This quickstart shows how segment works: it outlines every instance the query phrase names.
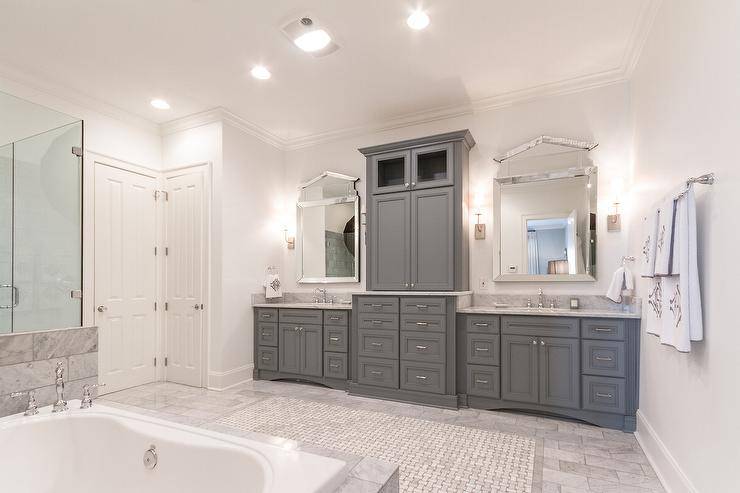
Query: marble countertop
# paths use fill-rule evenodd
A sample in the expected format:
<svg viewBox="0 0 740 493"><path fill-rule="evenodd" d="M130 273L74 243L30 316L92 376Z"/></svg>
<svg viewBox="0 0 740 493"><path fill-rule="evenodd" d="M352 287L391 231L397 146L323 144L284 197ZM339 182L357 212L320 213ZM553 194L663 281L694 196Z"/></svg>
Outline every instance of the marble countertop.
<svg viewBox="0 0 740 493"><path fill-rule="evenodd" d="M278 302L274 303L261 303L253 304L252 307L263 308L282 308L286 309L290 308L299 309L314 309L337 310L351 310L352 307L351 303L309 303L293 302L295 303L287 302Z"/></svg>
<svg viewBox="0 0 740 493"><path fill-rule="evenodd" d="M472 307L458 308L457 313L475 314L525 315L542 316L577 317L602 318L617 318L640 319L642 315L638 313L609 310L587 309L574 310L558 308L554 309L546 308L532 308L522 307L470 306Z"/></svg>
<svg viewBox="0 0 740 493"><path fill-rule="evenodd" d="M431 292L425 291L359 291L357 292L352 292L351 295L376 296L405 296L409 297L428 296L434 296L438 297L453 296L457 297L462 296L472 295L474 291L444 291L446 292L436 291Z"/></svg>

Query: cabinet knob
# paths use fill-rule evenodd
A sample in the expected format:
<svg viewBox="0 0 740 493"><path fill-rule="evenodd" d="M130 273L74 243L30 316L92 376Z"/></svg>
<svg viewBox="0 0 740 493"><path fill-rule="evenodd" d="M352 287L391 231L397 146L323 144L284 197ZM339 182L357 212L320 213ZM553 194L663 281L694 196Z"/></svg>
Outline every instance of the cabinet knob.
<svg viewBox="0 0 740 493"><path fill-rule="evenodd" d="M535 339L533 339L532 342L533 345L536 345L537 344L537 340Z"/></svg>
<svg viewBox="0 0 740 493"><path fill-rule="evenodd" d="M545 344L544 340L540 340L540 344L541 346L545 346Z"/></svg>
<svg viewBox="0 0 740 493"><path fill-rule="evenodd" d="M412 182L411 185L413 188L416 184L416 182Z"/></svg>
<svg viewBox="0 0 740 493"><path fill-rule="evenodd" d="M410 184L408 182L404 184L405 188L409 188Z"/></svg>
<svg viewBox="0 0 740 493"><path fill-rule="evenodd" d="M409 285L413 288L415 285L416 284L412 283Z"/></svg>
<svg viewBox="0 0 740 493"><path fill-rule="evenodd" d="M407 287L409 287L409 283L405 283L405 287L409 288Z"/></svg>

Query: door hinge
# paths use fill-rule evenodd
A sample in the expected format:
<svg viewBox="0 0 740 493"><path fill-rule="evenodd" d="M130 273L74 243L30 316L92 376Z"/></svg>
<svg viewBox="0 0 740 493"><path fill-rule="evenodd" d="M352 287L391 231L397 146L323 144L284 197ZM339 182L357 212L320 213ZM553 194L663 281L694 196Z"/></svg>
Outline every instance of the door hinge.
<svg viewBox="0 0 740 493"><path fill-rule="evenodd" d="M165 311L168 311L168 302L165 302Z"/></svg>
<svg viewBox="0 0 740 493"><path fill-rule="evenodd" d="M154 301L154 311L157 311L158 306L156 301L155 303Z"/></svg>
<svg viewBox="0 0 740 493"><path fill-rule="evenodd" d="M165 357L164 360L164 365L165 367L168 366L168 357Z"/></svg>
<svg viewBox="0 0 740 493"><path fill-rule="evenodd" d="M161 194L163 196L165 201L168 201L168 192L166 191L155 190L154 192L154 196L155 200L158 200Z"/></svg>
<svg viewBox="0 0 740 493"><path fill-rule="evenodd" d="M73 146L72 149L72 154L73 154L78 157L82 157L83 156L83 152L82 148L77 146Z"/></svg>
<svg viewBox="0 0 740 493"><path fill-rule="evenodd" d="M154 250L154 254L156 257L158 253L158 249L155 245Z"/></svg>
<svg viewBox="0 0 740 493"><path fill-rule="evenodd" d="M168 256L169 250L169 248L167 247L165 247L165 256Z"/></svg>
<svg viewBox="0 0 740 493"><path fill-rule="evenodd" d="M154 365L156 368L157 364L157 357L154 357Z"/></svg>

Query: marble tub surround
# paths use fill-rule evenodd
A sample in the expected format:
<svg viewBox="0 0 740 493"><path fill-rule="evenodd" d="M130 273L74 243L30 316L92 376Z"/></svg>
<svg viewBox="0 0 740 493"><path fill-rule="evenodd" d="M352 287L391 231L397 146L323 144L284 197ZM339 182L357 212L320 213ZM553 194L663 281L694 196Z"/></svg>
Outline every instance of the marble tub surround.
<svg viewBox="0 0 740 493"><path fill-rule="evenodd" d="M96 327L80 327L29 333L8 334L0 336L0 417L24 411L27 403L27 397L11 398L9 394L19 391L35 390L38 407L52 404L56 397L54 381L57 362L62 362L65 372L65 398L70 399L80 398L83 385L98 383L98 332Z"/></svg>
<svg viewBox="0 0 740 493"><path fill-rule="evenodd" d="M570 309L570 298L577 298L579 302L579 309L572 311L583 312L590 310L601 312L614 312L622 315L629 314L636 314L638 319L641 313L641 299L635 298L632 304L615 303L604 296L588 295L550 295L546 291L543 295L545 301L545 307L549 307L550 300L556 300L556 307L560 309ZM526 308L528 299L532 301L532 306L537 307L538 297L537 291L530 294L489 294L476 292L473 296L472 306L476 307L517 308Z"/></svg>

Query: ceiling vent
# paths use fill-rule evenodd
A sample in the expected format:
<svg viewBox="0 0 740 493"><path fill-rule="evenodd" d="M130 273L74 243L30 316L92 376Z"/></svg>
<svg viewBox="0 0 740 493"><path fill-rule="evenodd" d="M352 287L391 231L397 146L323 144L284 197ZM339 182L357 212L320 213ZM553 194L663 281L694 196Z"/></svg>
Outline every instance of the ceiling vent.
<svg viewBox="0 0 740 493"><path fill-rule="evenodd" d="M331 34L328 29L324 26L314 17L310 15L304 15L284 25L281 30L292 43L303 51L310 54L315 57L320 57L325 56L338 50L339 46L332 38Z"/></svg>

